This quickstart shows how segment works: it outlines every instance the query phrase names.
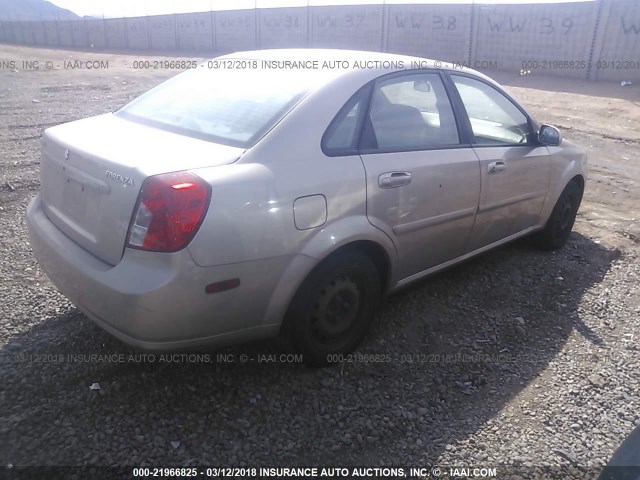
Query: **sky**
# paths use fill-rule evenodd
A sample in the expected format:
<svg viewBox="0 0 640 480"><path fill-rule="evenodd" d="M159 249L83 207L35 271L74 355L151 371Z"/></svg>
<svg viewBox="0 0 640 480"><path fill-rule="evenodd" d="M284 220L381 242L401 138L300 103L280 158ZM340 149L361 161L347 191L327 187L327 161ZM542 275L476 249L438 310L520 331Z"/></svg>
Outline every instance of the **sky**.
<svg viewBox="0 0 640 480"><path fill-rule="evenodd" d="M555 3L559 0L400 0L48 0L61 7L68 9L81 16L130 17L134 16L157 15L173 13L181 13L201 11L235 9L252 8L256 7L261 8L292 6L352 4L373 4L442 3L454 4L485 3L497 4L534 3ZM560 0L564 1L595 1L593 0Z"/></svg>

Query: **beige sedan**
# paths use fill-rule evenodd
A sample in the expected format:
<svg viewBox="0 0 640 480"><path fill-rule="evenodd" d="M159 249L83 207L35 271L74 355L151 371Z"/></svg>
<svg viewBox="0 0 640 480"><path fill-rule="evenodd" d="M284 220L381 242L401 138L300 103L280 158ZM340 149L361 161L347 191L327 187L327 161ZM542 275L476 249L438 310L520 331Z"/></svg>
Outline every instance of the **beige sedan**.
<svg viewBox="0 0 640 480"><path fill-rule="evenodd" d="M493 80L475 71L438 64L439 68L411 68L429 61L401 56L361 52L308 50L242 52L219 58L170 79L117 112L49 128L42 137L41 190L27 210L32 249L51 281L93 321L123 341L143 349L162 350L221 345L281 335L312 364L322 364L355 348L369 329L380 297L437 271L530 233L542 248L559 249L568 239L585 187L586 154L562 138L556 127L540 124ZM343 66L359 62L367 68L322 68L325 61Z"/></svg>

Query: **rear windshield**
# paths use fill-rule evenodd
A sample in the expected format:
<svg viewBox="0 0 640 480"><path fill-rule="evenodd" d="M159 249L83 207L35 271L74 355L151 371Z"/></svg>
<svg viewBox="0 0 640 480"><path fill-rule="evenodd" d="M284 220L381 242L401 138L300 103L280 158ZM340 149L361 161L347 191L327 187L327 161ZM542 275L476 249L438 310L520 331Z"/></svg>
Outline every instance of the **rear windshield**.
<svg viewBox="0 0 640 480"><path fill-rule="evenodd" d="M293 108L310 90L319 79L318 72L306 71L251 69L234 70L212 69L205 63L197 68L183 73L163 83L119 110L118 115L159 128L228 145L246 148L254 144Z"/></svg>

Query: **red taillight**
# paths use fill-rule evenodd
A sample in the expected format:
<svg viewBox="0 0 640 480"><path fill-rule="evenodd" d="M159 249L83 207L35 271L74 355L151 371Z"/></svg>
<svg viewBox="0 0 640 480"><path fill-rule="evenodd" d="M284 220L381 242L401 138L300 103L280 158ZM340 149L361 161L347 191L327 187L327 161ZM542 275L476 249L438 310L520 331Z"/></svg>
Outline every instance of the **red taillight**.
<svg viewBox="0 0 640 480"><path fill-rule="evenodd" d="M210 198L210 187L204 180L188 172L179 172L149 177L144 181L130 225L127 242L128 247L152 251L173 252L183 249L193 238L200 226L206 213Z"/></svg>

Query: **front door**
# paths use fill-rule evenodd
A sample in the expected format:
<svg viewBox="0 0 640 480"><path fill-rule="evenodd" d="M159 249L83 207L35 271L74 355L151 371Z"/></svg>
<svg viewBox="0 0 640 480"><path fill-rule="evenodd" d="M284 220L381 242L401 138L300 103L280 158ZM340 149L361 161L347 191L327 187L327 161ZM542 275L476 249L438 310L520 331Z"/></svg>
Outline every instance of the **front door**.
<svg viewBox="0 0 640 480"><path fill-rule="evenodd" d="M524 113L505 95L489 83L463 75L451 75L468 115L473 136L473 146L480 162L481 182L481 192L478 212L469 243L468 250L472 251L523 231L539 223L542 207L547 194L550 174L550 156L547 148L538 142L533 127Z"/></svg>

